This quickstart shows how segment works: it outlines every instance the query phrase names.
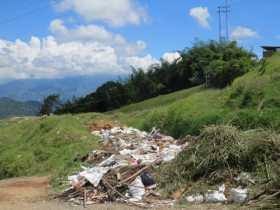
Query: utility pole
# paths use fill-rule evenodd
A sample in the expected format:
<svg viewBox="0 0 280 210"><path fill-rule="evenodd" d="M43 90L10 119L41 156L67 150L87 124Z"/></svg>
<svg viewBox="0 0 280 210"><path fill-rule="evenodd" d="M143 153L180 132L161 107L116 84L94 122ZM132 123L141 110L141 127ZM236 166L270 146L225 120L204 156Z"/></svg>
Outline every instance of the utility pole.
<svg viewBox="0 0 280 210"><path fill-rule="evenodd" d="M218 12L217 10L219 17L219 38L220 42L227 41L229 41L229 21L230 7L228 3L228 0L225 0L225 5L219 6L218 7Z"/></svg>

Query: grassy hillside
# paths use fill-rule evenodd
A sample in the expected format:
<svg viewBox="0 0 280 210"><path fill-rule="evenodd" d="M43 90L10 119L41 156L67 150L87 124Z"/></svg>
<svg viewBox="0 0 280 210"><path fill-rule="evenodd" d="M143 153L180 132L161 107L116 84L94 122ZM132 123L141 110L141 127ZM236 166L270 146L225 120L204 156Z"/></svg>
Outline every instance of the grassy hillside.
<svg viewBox="0 0 280 210"><path fill-rule="evenodd" d="M0 121L0 179L3 178L18 176L43 175L66 173L80 164L74 160L78 159L98 146L97 139L91 134L85 125L97 117L96 113L91 115L83 116L54 116L42 118L27 118L4 120Z"/></svg>
<svg viewBox="0 0 280 210"><path fill-rule="evenodd" d="M198 134L201 128L206 125L213 124L232 124L243 129L257 128L260 127L272 128L278 131L280 123L280 114L279 110L280 100L280 53L267 60L264 73L257 69L253 70L245 75L235 80L231 86L225 89L206 89L198 88L182 91L164 96L162 96L122 108L114 112L114 118L143 129L149 129L155 126L160 128L167 133L177 137L187 134ZM176 96L182 93L182 95L176 99Z"/></svg>
<svg viewBox="0 0 280 210"><path fill-rule="evenodd" d="M7 98L0 98L0 118L3 118L17 116L34 116L38 114L41 104L38 102L31 102L33 101L27 102L21 102L17 101Z"/></svg>
<svg viewBox="0 0 280 210"><path fill-rule="evenodd" d="M205 125L216 124L232 124L244 129L263 127L279 130L280 120L279 103L280 105L280 55L276 55L269 59L265 68L266 71L262 74L257 70L253 71L238 79L227 89L206 89L199 87L181 91L167 95L160 96L143 102L127 106L113 112L102 114L97 114L93 113L76 115L53 116L44 118L27 118L6 120L0 121L0 178L28 175L43 174L58 174L62 172L66 173L79 165L77 159L98 146L97 139L91 135L85 125L96 120L97 118L117 120L128 125L148 130L155 126L159 128L166 133L178 137L188 134L199 134L199 132Z"/></svg>
<svg viewBox="0 0 280 210"><path fill-rule="evenodd" d="M164 95L163 95L137 103L126 106L123 107L116 111L114 112L127 113L138 111L149 110L162 107L170 104L174 102L185 98L195 93L197 93L204 90L205 89L201 86L197 86L199 87L196 87L188 89L175 92L170 94Z"/></svg>

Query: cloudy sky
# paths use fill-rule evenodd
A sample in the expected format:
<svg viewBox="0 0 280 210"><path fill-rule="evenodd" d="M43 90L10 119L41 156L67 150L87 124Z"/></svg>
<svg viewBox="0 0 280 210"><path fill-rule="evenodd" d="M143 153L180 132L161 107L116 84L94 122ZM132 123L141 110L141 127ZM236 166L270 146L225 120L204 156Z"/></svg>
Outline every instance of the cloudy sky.
<svg viewBox="0 0 280 210"><path fill-rule="evenodd" d="M179 57L175 50L181 50L186 47L190 47L196 38L203 40L217 39L218 33L218 23L217 6L223 4L223 0L79 0L11 0L0 2L0 81L7 80L33 78L58 78L77 75L112 74L122 75L130 72L130 66L139 67L147 69L149 65L160 62L160 58L170 62ZM241 45L260 54L260 44L276 44L280 42L280 31L275 21L280 15L278 11L280 7L280 0L229 0L231 6L230 25L231 39L238 40Z"/></svg>

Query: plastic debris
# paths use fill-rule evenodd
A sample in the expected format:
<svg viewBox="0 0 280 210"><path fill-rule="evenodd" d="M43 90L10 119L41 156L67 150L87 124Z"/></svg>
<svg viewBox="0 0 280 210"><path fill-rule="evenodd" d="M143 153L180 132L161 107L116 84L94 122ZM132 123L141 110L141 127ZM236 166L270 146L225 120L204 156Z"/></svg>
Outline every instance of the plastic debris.
<svg viewBox="0 0 280 210"><path fill-rule="evenodd" d="M187 202L192 203L199 204L204 202L204 196L201 194L197 194L195 195L191 195L186 197Z"/></svg>
<svg viewBox="0 0 280 210"><path fill-rule="evenodd" d="M222 185L218 188L218 191L207 191L209 192L205 194L205 201L208 203L223 203L227 201L227 197L226 199L224 192L225 192L225 186L224 184Z"/></svg>
<svg viewBox="0 0 280 210"><path fill-rule="evenodd" d="M109 170L111 168L99 167L95 167L91 168L84 168L85 170L76 175L70 176L69 175L68 180L73 187L81 187L85 185L87 181L91 183L94 186L98 186L98 185L104 174L106 174Z"/></svg>
<svg viewBox="0 0 280 210"><path fill-rule="evenodd" d="M145 188L143 182L142 184L142 180L140 176L138 176L129 186L129 193L131 196L130 201L140 201L142 200L145 193Z"/></svg>
<svg viewBox="0 0 280 210"><path fill-rule="evenodd" d="M249 183L251 184L255 184L255 180L252 179L250 174L245 172L244 172L240 173L240 175L236 178L234 179L237 181L241 184L245 184L245 185Z"/></svg>
<svg viewBox="0 0 280 210"><path fill-rule="evenodd" d="M150 173L146 172L144 172L141 176L142 183L143 183L145 187L147 187L155 185L156 183L154 179Z"/></svg>
<svg viewBox="0 0 280 210"><path fill-rule="evenodd" d="M207 203L223 203L227 201L227 199L224 194L223 192L217 191L209 191L207 194L206 192L205 199Z"/></svg>
<svg viewBox="0 0 280 210"><path fill-rule="evenodd" d="M164 162L168 162L172 160L176 157L178 153L182 151L182 147L180 145L176 145L172 144L173 145L170 145L166 148L163 149L161 153L161 158L162 158Z"/></svg>
<svg viewBox="0 0 280 210"><path fill-rule="evenodd" d="M81 159L90 167L82 167L82 171L68 178L71 187L61 195L66 200L75 203L81 203L81 200L86 200L86 203L102 203L108 201L115 201L136 204L142 207L149 205L143 201L148 201L150 207L155 207L160 204L173 204L173 201L162 200L158 194L154 191L157 185L150 172L153 167L165 162L173 160L187 145L187 143L183 144L172 137L161 134L158 129L153 129L151 133L144 132L134 128L114 127L106 123L102 123L89 126L93 135L100 137L104 146L103 150L93 151ZM152 194L152 199L148 199Z"/></svg>
<svg viewBox="0 0 280 210"><path fill-rule="evenodd" d="M248 196L248 189L243 189L240 187L238 188L234 188L230 189L230 201L237 203L243 203L247 200Z"/></svg>

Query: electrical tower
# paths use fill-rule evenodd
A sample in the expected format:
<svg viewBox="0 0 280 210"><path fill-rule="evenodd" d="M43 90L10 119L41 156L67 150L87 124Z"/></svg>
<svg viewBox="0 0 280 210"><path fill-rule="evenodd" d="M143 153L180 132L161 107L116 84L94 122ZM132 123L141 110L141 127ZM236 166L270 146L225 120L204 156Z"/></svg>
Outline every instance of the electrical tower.
<svg viewBox="0 0 280 210"><path fill-rule="evenodd" d="M219 38L220 42L225 41L229 41L229 21L230 7L228 3L228 0L225 0L225 5L220 6L218 7L219 23Z"/></svg>

